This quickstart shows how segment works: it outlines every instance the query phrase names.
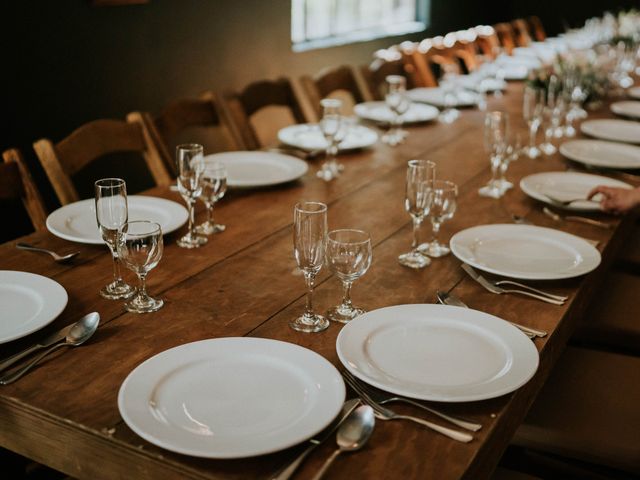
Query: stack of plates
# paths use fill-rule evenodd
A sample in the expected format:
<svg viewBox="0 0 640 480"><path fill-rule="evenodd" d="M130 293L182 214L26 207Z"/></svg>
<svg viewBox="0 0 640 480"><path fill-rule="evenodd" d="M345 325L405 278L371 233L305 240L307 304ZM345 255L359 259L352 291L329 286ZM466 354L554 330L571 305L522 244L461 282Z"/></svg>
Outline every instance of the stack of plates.
<svg viewBox="0 0 640 480"><path fill-rule="evenodd" d="M581 125L581 131L585 134L597 138L619 142L636 143L640 143L640 123L634 121L611 119L600 119L598 120L590 120L584 121Z"/></svg>
<svg viewBox="0 0 640 480"><path fill-rule="evenodd" d="M407 91L407 95L412 101L417 102L427 103L440 108L445 108L445 97L444 90L438 87L434 87L432 88L417 88ZM455 92L455 97L452 101L451 107L472 107L477 105L481 99L478 94L464 90L459 90Z"/></svg>
<svg viewBox="0 0 640 480"><path fill-rule="evenodd" d="M394 120L395 115L385 102L379 101L374 102L366 102L355 105L354 110L355 114L362 119L383 123L388 123ZM411 103L408 111L401 115L402 122L405 124L410 123L416 123L429 121L437 118L439 111L435 107L418 103Z"/></svg>
<svg viewBox="0 0 640 480"><path fill-rule="evenodd" d="M278 133L278 137L279 141L285 144L308 151L317 150L325 150L328 144L322 132L317 124L296 124L281 129ZM370 147L376 143L378 136L375 131L365 126L356 125L350 127L346 136L342 142L338 145L340 151Z"/></svg>
<svg viewBox="0 0 640 480"><path fill-rule="evenodd" d="M574 140L563 143L560 147L560 153L569 159L590 166L600 168L627 169L636 169L640 168L640 147L622 143L594 140L582 140Z"/></svg>
<svg viewBox="0 0 640 480"><path fill-rule="evenodd" d="M622 101L612 103L610 107L612 112L618 115L637 119L640 118L640 101Z"/></svg>

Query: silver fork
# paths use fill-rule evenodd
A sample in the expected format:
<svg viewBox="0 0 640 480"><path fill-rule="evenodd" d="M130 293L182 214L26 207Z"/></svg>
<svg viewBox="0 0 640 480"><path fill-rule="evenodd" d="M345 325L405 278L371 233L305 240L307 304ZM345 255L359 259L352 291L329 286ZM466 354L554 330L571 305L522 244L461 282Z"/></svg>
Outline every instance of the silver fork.
<svg viewBox="0 0 640 480"><path fill-rule="evenodd" d="M431 429L454 440L466 443L472 441L474 437L470 434L445 427L416 417L404 415L400 415L374 401L367 393L360 389L360 386L349 376L342 372L343 377L346 383L349 384L360 397L364 403L368 404L374 409L377 418L384 420L392 420L399 419L412 421Z"/></svg>
<svg viewBox="0 0 640 480"><path fill-rule="evenodd" d="M373 400L382 405L393 402L399 402L411 405L422 409L429 412L462 428L472 431L477 431L481 429L482 425L453 417L425 405L421 403L405 397L397 396L387 392L382 391L372 386L365 384L356 378L349 372L345 371L344 376L348 375L353 382L359 386L360 391L364 392Z"/></svg>
<svg viewBox="0 0 640 480"><path fill-rule="evenodd" d="M543 207L543 213L551 218L556 221L560 222L565 220L578 222L594 226L605 229L611 229L612 225L608 223L585 217L572 215L563 216L553 211L546 207Z"/></svg>

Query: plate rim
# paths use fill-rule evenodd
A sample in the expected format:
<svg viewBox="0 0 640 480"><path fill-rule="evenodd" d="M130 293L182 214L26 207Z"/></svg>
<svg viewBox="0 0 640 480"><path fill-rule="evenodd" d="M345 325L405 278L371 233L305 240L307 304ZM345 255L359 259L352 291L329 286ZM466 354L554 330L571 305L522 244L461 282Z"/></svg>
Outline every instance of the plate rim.
<svg viewBox="0 0 640 480"><path fill-rule="evenodd" d="M68 293L64 287L58 282L48 277L36 273L13 270L0 270L0 277L7 274L11 275L18 274L14 277L38 278L38 281L44 281L54 288L61 297L58 304L54 310L55 314L51 313L43 318L53 315L50 319L37 321L35 326L20 333L8 337L0 338L0 344L4 344L15 340L23 338L47 326L60 316L68 304Z"/></svg>
<svg viewBox="0 0 640 480"><path fill-rule="evenodd" d="M296 142L292 142L285 138L286 134L282 132L293 131L300 128L305 128L314 127L319 128L318 123L299 123L286 126L279 130L277 136L278 140L284 144L298 148L307 151L312 151L314 149ZM349 151L353 151L366 148L373 146L377 142L379 137L376 131L364 125L355 124L352 128L360 129L364 132L366 130L371 139L367 142L362 142L356 146L345 148L339 148L339 151L344 152Z"/></svg>
<svg viewBox="0 0 640 480"><path fill-rule="evenodd" d="M383 120L374 118L363 114L363 110L376 105L386 105L385 101L374 100L372 101L366 101L355 104L353 108L356 115L362 119L379 123L387 123ZM439 112L438 108L430 104L419 102L411 102L419 108L427 108L430 114L422 118L414 120L403 120L405 125L424 123L437 119Z"/></svg>
<svg viewBox="0 0 640 480"><path fill-rule="evenodd" d="M640 168L640 146L631 143L623 142L618 142L610 140L591 138L584 138L580 139L575 139L562 143L559 148L559 153L570 160L587 165L605 168L613 170L620 169L636 169ZM617 147L627 149L633 149L637 150L639 162L633 165L628 164L620 165L613 165L610 163L604 163L597 160L599 159L587 159L583 156L579 156L567 151L568 148L579 143L593 143L604 144L609 147Z"/></svg>
<svg viewBox="0 0 640 480"><path fill-rule="evenodd" d="M640 100L622 100L620 101L612 102L610 105L610 109L614 114L623 116L629 118L640 118ZM624 104L633 104L637 107L637 111L633 112L626 110L625 112Z"/></svg>
<svg viewBox="0 0 640 480"><path fill-rule="evenodd" d="M441 87L417 87L406 91L411 101L431 105L439 108L444 106L444 102L440 103L436 103L431 101L427 101L423 99L419 99L413 98L411 92L422 91L441 91ZM466 89L460 89L468 94L476 100L474 101L460 103L457 103L453 108L472 108L477 107L481 100L479 93L470 91Z"/></svg>
<svg viewBox="0 0 640 480"><path fill-rule="evenodd" d="M616 118L601 118L599 119L590 119L583 121L580 125L580 131L584 134L597 139L607 140L616 143L623 143L632 145L636 145L640 144L640 136L635 140L622 139L621 137L607 136L598 136L592 131L585 131L585 125L588 130L590 125L597 123L611 122L624 123L636 126L640 130L640 125L638 122L631 120Z"/></svg>

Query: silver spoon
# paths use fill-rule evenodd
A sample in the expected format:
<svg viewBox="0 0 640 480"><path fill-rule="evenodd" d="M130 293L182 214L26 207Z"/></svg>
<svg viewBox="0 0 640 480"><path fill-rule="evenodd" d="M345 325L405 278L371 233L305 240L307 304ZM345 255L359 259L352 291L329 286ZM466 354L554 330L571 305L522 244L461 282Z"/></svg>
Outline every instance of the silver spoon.
<svg viewBox="0 0 640 480"><path fill-rule="evenodd" d="M20 378L43 359L55 350L61 347L68 346L78 346L84 343L94 334L98 327L100 318L99 313L94 315L88 315L84 317L74 325L68 333L64 342L59 343L51 347L16 372L3 376L0 380L0 385L6 385L12 383Z"/></svg>
<svg viewBox="0 0 640 480"><path fill-rule="evenodd" d="M375 416L372 408L367 405L363 405L354 410L340 427L337 433L336 439L338 447L326 461L321 468L313 478L313 480L320 480L338 455L346 451L355 451L360 449L367 442L373 431L375 424Z"/></svg>
<svg viewBox="0 0 640 480"><path fill-rule="evenodd" d="M23 243L17 243L16 246L19 249L27 251L31 251L35 252L46 253L52 256L55 261L59 263L64 263L69 261L77 256L80 252L75 252L62 256L53 251L42 248L36 247Z"/></svg>

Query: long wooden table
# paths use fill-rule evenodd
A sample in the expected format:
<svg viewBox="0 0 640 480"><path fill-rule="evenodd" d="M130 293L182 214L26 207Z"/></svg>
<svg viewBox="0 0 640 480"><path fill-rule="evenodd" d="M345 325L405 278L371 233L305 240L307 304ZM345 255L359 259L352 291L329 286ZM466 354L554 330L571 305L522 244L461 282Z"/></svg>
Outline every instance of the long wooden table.
<svg viewBox="0 0 640 480"><path fill-rule="evenodd" d="M315 178L316 162L301 181L277 188L231 192L216 208L217 220L228 225L227 231L212 237L205 247L193 250L178 249L174 241L185 229L166 238L164 258L149 277L149 292L165 299L165 307L156 313L141 315L126 313L121 302L102 299L97 293L111 276L111 260L106 248L71 244L43 231L18 240L61 251L80 250L80 257L71 265L56 265L47 257L16 250L14 241L0 246L0 268L27 271L52 277L69 292L67 310L45 330L53 331L96 309L101 315L100 329L87 345L55 354L18 382L0 388L0 445L77 478L204 479L266 479L298 452L301 446L261 457L230 461L197 459L165 451L141 439L126 426L119 413L116 400L119 387L127 375L145 359L175 346L207 338L249 336L279 339L311 348L339 366L334 344L341 325L335 323L319 335L294 332L287 323L303 309L305 289L302 277L297 274L292 253L292 209L297 200L312 199L329 204L329 228L354 227L370 231L374 247L372 268L353 287L354 302L370 310L395 304L435 302L435 291L453 289L470 307L549 332L549 336L534 341L540 353L540 366L534 378L514 393L488 401L436 405L445 411L466 417L485 426L470 444L461 444L412 423L379 421L371 441L361 452L339 458L329 474L334 479L368 478L488 478L558 358L631 225L631 219L599 216L616 227L609 231L575 223L557 224L541 213L541 205L525 196L516 185L501 201L479 197L476 190L490 178L488 160L481 141L484 112L466 109L456 123L449 125L435 123L409 128L410 134L405 143L395 149L379 143L372 149L341 156L346 172L330 184ZM425 158L437 162L437 176L460 184L459 204L454 219L444 224L440 238L445 241L456 231L479 224L511 223L511 214L525 215L536 224L556 228L601 241L602 265L594 272L578 279L544 283L544 287L571 297L562 308L517 296L493 296L466 276L454 256L434 260L428 268L416 271L400 266L395 258L411 246L410 218L403 208L406 161L412 158ZM559 154L535 160L524 158L512 164L508 176L516 184L524 176L535 172L567 169ZM527 139L521 119L522 84L513 83L502 98L489 98L489 109L510 111L513 126ZM315 306L320 312L339 302L341 291L339 281L323 270L315 294ZM295 478L309 478L335 445L327 441L302 466ZM1 347L3 358L34 342L44 331ZM146 193L180 201L177 193L158 187ZM607 107L591 116L609 116ZM412 412L411 408L398 407L397 411Z"/></svg>

